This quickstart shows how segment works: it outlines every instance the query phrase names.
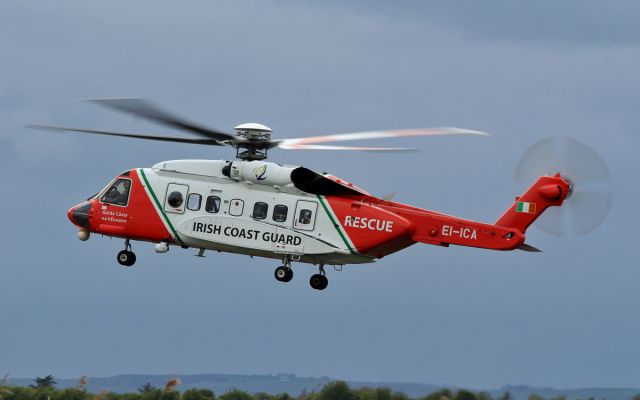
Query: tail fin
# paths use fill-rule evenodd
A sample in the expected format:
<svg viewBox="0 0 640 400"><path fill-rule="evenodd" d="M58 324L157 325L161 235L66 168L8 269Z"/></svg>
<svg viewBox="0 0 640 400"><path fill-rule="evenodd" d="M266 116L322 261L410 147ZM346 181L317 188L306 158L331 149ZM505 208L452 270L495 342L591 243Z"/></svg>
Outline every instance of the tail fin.
<svg viewBox="0 0 640 400"><path fill-rule="evenodd" d="M516 200L500 217L495 223L495 225L512 228L524 233L529 226L550 206L561 206L564 201L570 193L571 187L571 183L564 178L559 174L553 176L545 176L541 177L523 194L515 199Z"/></svg>

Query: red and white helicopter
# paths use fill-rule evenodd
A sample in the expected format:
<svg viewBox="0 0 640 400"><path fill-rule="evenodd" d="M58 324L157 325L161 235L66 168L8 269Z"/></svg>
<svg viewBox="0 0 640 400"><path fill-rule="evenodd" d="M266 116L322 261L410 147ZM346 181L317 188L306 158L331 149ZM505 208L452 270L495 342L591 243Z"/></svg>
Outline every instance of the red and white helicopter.
<svg viewBox="0 0 640 400"><path fill-rule="evenodd" d="M289 166L266 162L267 152L270 148L297 149L386 151L409 150L394 148L332 146L326 142L395 137L446 135L488 135L482 132L453 128L438 128L366 132L293 139L271 139L271 129L261 124L250 123L237 126L235 135L197 125L174 116L141 99L101 99L94 102L194 134L200 138L170 137L40 125L31 127L161 141L235 147L237 160L180 160L160 162L150 168L137 168L120 173L102 191L68 211L68 218L79 228L78 237L85 242L93 233L125 239L124 249L117 254L117 261L124 266L131 266L137 261L129 243L133 240L155 243L155 252L164 253L172 246L197 249L200 257L208 250L279 259L283 263L274 270L277 281L288 282L293 278L292 261L318 265L318 272L311 277L310 286L321 291L328 285L324 266L370 263L417 243L441 246L457 245L496 250L539 251L525 243L525 230L549 207L563 205L570 195L577 205L570 214L553 216L542 228L557 235L565 232L564 219L568 219L580 234L595 228L606 216L612 198L606 186L609 175L605 164L592 149L573 139L558 144L548 138L534 145L519 164L517 176L534 182L493 224L468 220L376 197L355 185L332 175L322 174L301 166ZM575 185L584 182L597 184L581 193Z"/></svg>

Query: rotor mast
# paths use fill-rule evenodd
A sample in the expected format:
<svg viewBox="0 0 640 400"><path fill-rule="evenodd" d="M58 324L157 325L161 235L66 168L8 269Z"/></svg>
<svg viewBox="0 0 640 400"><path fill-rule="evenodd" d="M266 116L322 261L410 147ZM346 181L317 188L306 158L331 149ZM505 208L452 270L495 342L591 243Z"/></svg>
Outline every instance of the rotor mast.
<svg viewBox="0 0 640 400"><path fill-rule="evenodd" d="M267 152L269 148L273 147L273 143L271 141L271 134L272 130L267 126L257 123L245 123L235 127L237 139L234 144L233 144L237 151L236 156L239 159L249 161L260 161L267 158Z"/></svg>

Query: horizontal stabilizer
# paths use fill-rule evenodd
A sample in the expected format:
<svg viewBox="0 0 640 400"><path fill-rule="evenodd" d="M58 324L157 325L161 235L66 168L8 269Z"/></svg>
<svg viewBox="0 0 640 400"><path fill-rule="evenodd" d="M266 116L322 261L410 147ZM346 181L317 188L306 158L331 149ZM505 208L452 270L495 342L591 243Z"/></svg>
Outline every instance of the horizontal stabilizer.
<svg viewBox="0 0 640 400"><path fill-rule="evenodd" d="M523 251L530 252L542 252L542 250L527 244L522 244L517 248Z"/></svg>

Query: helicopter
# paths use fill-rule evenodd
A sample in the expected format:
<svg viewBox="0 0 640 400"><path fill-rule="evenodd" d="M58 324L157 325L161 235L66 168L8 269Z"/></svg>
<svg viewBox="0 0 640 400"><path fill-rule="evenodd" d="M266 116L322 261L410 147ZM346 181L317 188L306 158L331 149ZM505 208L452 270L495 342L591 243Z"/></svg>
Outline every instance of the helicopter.
<svg viewBox="0 0 640 400"><path fill-rule="evenodd" d="M308 281L313 289L324 290L329 286L325 266L331 265L339 271L344 265L372 263L417 243L448 247L452 245L504 251L517 249L532 252L541 251L526 242L526 230L549 208L548 219L541 218L541 229L555 235L589 233L603 221L610 206L609 173L603 160L586 144L569 138L559 143L554 139L545 139L532 146L518 164L516 177L530 186L511 203L493 224L473 221L397 202L388 197L377 197L356 185L328 173L319 173L303 166L282 165L266 161L269 149L391 152L412 150L404 148L330 145L326 143L379 138L454 135L489 136L483 132L458 128L430 128L360 132L288 139L272 139L272 129L256 122L235 126L235 135L193 123L166 111L143 98L91 99L100 105L194 134L195 138L166 136L44 125L29 125L34 128L168 142L230 147L236 150L236 160L174 160L160 162L151 167L130 169L117 175L100 192L68 210L68 218L78 229L77 237L84 242L94 234L124 239L124 248L117 253L117 263L129 268L137 262L131 241L153 242L156 253L166 253L172 247L197 249L197 256L204 257L206 251L226 252L280 260L273 274L279 282L290 282L293 277L292 263L308 263L318 268ZM576 204L567 214L551 213L552 209L565 209L564 202Z"/></svg>

